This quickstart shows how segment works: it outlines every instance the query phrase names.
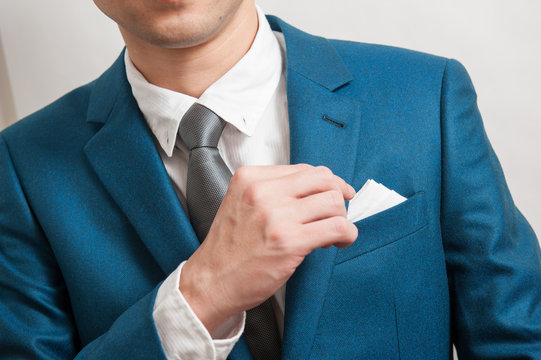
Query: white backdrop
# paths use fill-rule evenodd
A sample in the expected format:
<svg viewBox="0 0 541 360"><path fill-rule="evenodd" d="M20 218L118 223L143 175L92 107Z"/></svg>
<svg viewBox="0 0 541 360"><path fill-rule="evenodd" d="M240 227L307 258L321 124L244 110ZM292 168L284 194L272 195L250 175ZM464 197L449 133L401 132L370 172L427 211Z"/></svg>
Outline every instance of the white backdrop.
<svg viewBox="0 0 541 360"><path fill-rule="evenodd" d="M515 201L537 232L541 235L541 162L538 158L541 153L540 137L541 133L541 24L541 0L408 0L386 0L370 1L348 0L259 0L259 4L266 12L275 14L306 31L329 37L394 45L456 58L464 64L470 73L479 95L479 103L488 134L501 161ZM122 48L122 41L114 24L97 10L91 0L20 0L14 1L0 0L0 128L40 108L74 87L94 79L111 64Z"/></svg>

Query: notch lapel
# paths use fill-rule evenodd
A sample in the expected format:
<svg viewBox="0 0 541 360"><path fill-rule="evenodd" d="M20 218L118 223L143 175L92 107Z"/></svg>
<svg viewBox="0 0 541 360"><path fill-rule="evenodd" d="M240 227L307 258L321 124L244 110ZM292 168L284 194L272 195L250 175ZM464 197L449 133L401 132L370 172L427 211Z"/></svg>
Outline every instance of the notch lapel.
<svg viewBox="0 0 541 360"><path fill-rule="evenodd" d="M124 53L122 53L113 66L96 81L89 102L87 118L89 122L105 123L85 146L84 151L95 172L107 190L134 227L140 237L165 274L171 273L181 261L188 258L199 246L198 240L177 196L153 141L151 134L131 92L131 88L126 78L124 63Z"/></svg>
<svg viewBox="0 0 541 360"><path fill-rule="evenodd" d="M354 102L314 84L304 77L290 72L289 76L288 93L290 128L291 163L306 163L326 166L348 183L352 182L356 159L360 119L358 105ZM332 247L328 249L317 249L307 256L287 283L286 297L284 343L284 359L304 359L309 355L312 342L316 332L320 313L322 309L332 271L337 248ZM343 128L323 119L324 116L333 121L343 123Z"/></svg>
<svg viewBox="0 0 541 360"><path fill-rule="evenodd" d="M268 17L273 29L282 31L286 40L287 56L287 93L290 129L290 163L306 163L326 166L348 183L352 182L356 161L361 117L359 103L340 94L336 90L347 85L352 79L345 65L337 52L327 40L306 34L274 17ZM317 249L307 256L287 283L283 348L283 359L305 359L309 357L332 272L337 249L333 247L327 249Z"/></svg>

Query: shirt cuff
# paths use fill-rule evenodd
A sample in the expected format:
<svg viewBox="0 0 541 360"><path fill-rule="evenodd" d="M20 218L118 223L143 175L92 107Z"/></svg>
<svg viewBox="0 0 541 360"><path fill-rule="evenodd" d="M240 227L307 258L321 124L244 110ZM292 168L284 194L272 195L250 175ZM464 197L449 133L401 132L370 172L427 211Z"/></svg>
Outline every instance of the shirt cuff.
<svg viewBox="0 0 541 360"><path fill-rule="evenodd" d="M158 290L153 310L153 318L165 354L168 360L175 359L206 359L225 360L239 339L244 329L246 313L239 314L230 318L217 328L211 336L208 331L193 311L183 296L179 289L180 274L185 261L178 266L176 270L167 277Z"/></svg>

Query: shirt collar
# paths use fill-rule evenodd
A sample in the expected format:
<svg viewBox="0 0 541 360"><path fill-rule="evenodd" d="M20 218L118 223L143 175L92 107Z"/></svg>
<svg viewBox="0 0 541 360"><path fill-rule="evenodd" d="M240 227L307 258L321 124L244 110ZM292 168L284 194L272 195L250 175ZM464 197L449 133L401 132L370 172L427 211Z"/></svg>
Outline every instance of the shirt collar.
<svg viewBox="0 0 541 360"><path fill-rule="evenodd" d="M258 30L251 46L247 53L225 74L210 86L198 99L191 96L156 86L148 82L132 63L127 50L125 54L125 62L127 78L139 107L151 130L166 154L170 157L173 152L178 128L182 117L193 103L197 102L209 108L240 131L248 136L253 134L277 87L282 73L282 55L278 41L274 35L262 10L257 6L259 23Z"/></svg>

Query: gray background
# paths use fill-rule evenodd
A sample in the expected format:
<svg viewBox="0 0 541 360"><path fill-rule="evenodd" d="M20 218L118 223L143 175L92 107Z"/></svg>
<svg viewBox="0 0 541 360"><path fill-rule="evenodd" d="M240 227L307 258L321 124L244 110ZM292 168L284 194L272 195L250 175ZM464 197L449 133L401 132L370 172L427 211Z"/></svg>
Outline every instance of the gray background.
<svg viewBox="0 0 541 360"><path fill-rule="evenodd" d="M539 235L541 229L541 212L538 207L541 200L541 168L539 139L541 134L541 25L541 0L456 0L452 1L432 0L386 0L370 1L348 0L259 0L259 4L266 12L275 14L303 30L328 37L394 45L455 58L462 62L469 71L479 96L479 104L488 134L500 159L515 201ZM123 44L115 24L101 14L90 0L16 0L0 0L0 129L47 104L71 89L95 78L112 63L122 48Z"/></svg>

